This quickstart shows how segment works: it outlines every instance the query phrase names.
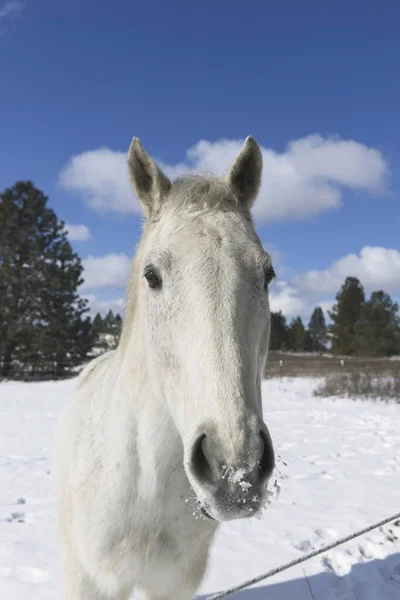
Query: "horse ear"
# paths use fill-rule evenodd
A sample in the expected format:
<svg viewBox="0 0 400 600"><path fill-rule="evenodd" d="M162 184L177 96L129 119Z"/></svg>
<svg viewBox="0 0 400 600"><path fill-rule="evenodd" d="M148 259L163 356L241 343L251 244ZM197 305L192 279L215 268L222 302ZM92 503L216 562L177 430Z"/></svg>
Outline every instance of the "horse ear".
<svg viewBox="0 0 400 600"><path fill-rule="evenodd" d="M160 211L164 199L171 187L171 182L147 153L142 146L138 138L133 138L128 153L128 165L129 177L134 190L143 208L147 218L151 218Z"/></svg>
<svg viewBox="0 0 400 600"><path fill-rule="evenodd" d="M253 137L248 136L245 141L239 154L233 163L227 175L227 180L229 184L233 189L234 193L245 208L250 209L254 202L258 193L261 184L262 166L262 153L259 145Z"/></svg>

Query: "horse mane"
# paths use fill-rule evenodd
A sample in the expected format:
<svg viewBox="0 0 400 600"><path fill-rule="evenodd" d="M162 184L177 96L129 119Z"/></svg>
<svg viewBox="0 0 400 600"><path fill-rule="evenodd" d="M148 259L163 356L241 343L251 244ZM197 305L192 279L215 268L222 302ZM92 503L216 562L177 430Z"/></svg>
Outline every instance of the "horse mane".
<svg viewBox="0 0 400 600"><path fill-rule="evenodd" d="M175 210L211 210L215 209L224 210L240 210L241 206L228 183L222 179L211 175L209 176L203 175L191 174L180 177L174 181L171 190L166 199L166 205L171 207Z"/></svg>
<svg viewBox="0 0 400 600"><path fill-rule="evenodd" d="M124 349L128 341L130 332L132 329L136 311L137 291L139 276L138 268L140 262L141 250L146 233L147 225L146 223L144 230L137 246L135 254L131 264L131 266L127 284L126 295L127 300L125 308L120 339L117 350Z"/></svg>

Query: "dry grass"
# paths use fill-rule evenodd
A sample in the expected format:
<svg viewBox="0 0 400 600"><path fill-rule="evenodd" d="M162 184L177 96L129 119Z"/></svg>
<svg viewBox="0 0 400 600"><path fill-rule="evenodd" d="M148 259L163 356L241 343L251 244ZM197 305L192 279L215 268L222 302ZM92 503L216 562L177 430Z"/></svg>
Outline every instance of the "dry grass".
<svg viewBox="0 0 400 600"><path fill-rule="evenodd" d="M368 373L354 373L344 373L334 374L326 376L324 382L315 390L315 395L325 397L332 397L337 396L353 398L364 398L385 401L394 401L400 404L400 378L397 373L387 376L378 376Z"/></svg>
<svg viewBox="0 0 400 600"><path fill-rule="evenodd" d="M316 395L326 397L333 397L337 396L355 398L367 398L386 401L394 401L400 403L400 360L391 360L387 358L367 358L339 357L315 355L300 355L284 353L270 352L265 372L265 378L278 377L306 377L325 378L323 382L316 391Z"/></svg>

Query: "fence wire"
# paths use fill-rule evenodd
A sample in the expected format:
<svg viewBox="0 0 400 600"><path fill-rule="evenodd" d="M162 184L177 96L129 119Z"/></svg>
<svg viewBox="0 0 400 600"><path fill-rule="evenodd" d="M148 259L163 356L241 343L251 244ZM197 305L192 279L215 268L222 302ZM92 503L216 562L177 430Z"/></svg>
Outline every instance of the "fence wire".
<svg viewBox="0 0 400 600"><path fill-rule="evenodd" d="M300 564L301 564L321 554L331 550L349 541L366 534L391 522L400 519L400 512L392 516L384 519L374 524L341 538L336 541L324 546L320 549L314 550L297 559L291 561L244 582L243 583L212 595L207 596L204 600L218 600L229 596L245 589L253 585Z"/></svg>

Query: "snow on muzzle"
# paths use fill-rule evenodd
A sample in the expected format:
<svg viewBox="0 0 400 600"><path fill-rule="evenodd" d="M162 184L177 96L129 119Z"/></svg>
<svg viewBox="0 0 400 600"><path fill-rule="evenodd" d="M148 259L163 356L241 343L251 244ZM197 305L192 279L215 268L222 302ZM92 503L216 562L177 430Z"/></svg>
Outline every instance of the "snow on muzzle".
<svg viewBox="0 0 400 600"><path fill-rule="evenodd" d="M257 433L250 437L244 436L242 442L236 446L235 452L225 453L230 456L230 460L224 460L222 451L223 445L209 434L204 433L198 436L192 445L186 465L186 470L200 504L200 509L203 515L222 521L251 517L258 513L268 500L269 493L267 487L275 466L275 458L272 442L267 428L262 424Z"/></svg>

